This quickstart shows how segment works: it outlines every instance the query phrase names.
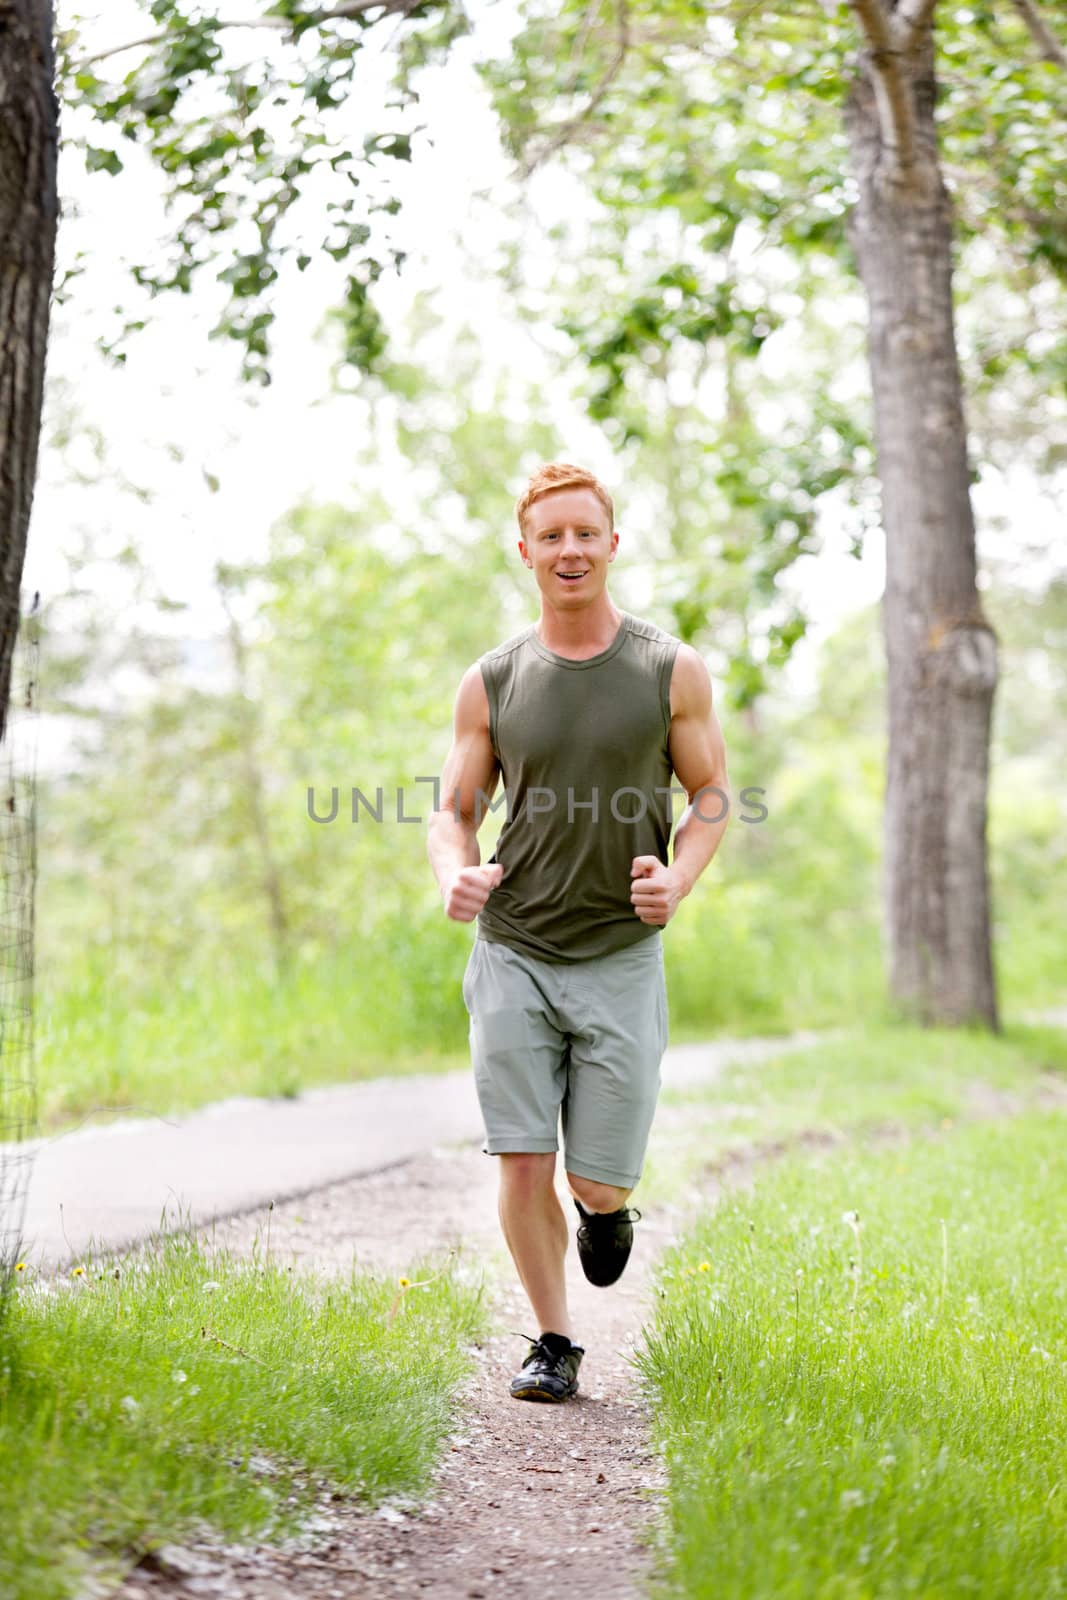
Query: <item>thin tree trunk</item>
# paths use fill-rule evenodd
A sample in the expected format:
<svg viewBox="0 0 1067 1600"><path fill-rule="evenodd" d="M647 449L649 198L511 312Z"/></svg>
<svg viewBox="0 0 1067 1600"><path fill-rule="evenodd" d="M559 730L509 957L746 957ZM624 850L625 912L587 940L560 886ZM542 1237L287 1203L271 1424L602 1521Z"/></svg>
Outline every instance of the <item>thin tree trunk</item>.
<svg viewBox="0 0 1067 1600"><path fill-rule="evenodd" d="M53 15L50 0L0 0L0 740L6 730L14 649L19 625L21 584L37 463L58 209L56 169L59 110L53 88Z"/></svg>
<svg viewBox="0 0 1067 1600"><path fill-rule="evenodd" d="M259 858L263 889L269 912L272 948L276 975L282 977L289 971L291 956L291 934L285 895L269 826L266 799L266 784L257 748L257 719L248 679L246 646L239 623L227 600L224 587L220 584L219 591L227 617L229 637L237 681L237 694L242 703L242 711L238 721L237 736Z"/></svg>
<svg viewBox="0 0 1067 1600"><path fill-rule="evenodd" d="M850 237L870 306L869 356L887 552L887 580L883 608L889 687L889 751L885 819L885 913L891 998L902 1013L927 1025L973 1023L999 1027L991 948L986 836L990 725L997 674L997 641L980 604L964 413L952 314L952 208L939 169L934 121L935 86L929 28L903 61L904 87L914 111L914 143L904 158L886 147L886 102L876 94L876 67L868 55L850 94L846 116L859 198L850 218Z"/></svg>

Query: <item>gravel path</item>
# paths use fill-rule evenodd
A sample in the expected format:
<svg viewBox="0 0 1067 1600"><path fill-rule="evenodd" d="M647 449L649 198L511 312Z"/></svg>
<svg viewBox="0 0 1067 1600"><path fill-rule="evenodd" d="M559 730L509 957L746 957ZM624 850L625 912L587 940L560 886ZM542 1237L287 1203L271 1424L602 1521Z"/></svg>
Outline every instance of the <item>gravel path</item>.
<svg viewBox="0 0 1067 1600"><path fill-rule="evenodd" d="M22 1228L24 1257L44 1272L91 1251L122 1250L156 1230L165 1211L173 1227L190 1221L197 1225L373 1173L394 1162L414 1162L437 1146L457 1146L480 1139L482 1122L470 1068L453 1073L380 1079L309 1089L291 1099L232 1098L172 1116L125 1117L97 1126L90 1123L17 1146L0 1144L0 1164L33 1155ZM727 1064L754 1063L789 1050L806 1048L828 1034L799 1033L771 1038L727 1039L668 1047L661 1069L666 1090L691 1088L713 1082Z"/></svg>

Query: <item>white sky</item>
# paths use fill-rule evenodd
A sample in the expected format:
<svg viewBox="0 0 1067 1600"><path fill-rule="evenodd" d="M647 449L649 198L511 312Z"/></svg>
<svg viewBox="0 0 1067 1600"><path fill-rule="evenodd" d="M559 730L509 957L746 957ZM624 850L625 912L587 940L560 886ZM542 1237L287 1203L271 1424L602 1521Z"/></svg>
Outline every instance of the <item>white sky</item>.
<svg viewBox="0 0 1067 1600"><path fill-rule="evenodd" d="M315 336L339 273L312 268L279 296L272 388L252 391L238 381L234 349L206 340L210 317L201 297L164 296L152 306L156 322L133 342L125 368L108 367L93 345L113 306L131 297L122 259L142 260L163 217L153 173L133 161L120 179L87 175L68 157L61 184L74 201L63 223L63 255L86 249L91 261L55 320L49 372L56 400L68 393L76 412L103 432L110 462L153 496L146 505L106 480L98 487L64 484L62 460L45 449L30 538L23 591L55 593L66 585L65 551L85 536L101 559L90 580L106 592L117 587L113 555L128 540L138 547L168 593L190 604L179 625L190 637L212 633L219 623L210 581L214 560L251 558L264 551L271 521L302 496L350 501L361 491L353 481L354 446L362 420L361 407L346 397L327 398L329 351ZM489 263L500 241L491 206L475 199L484 190L503 203L515 193L492 113L470 63L504 49L514 23L511 3L481 8L474 37L456 45L446 68L422 77L417 120L427 122L434 147L422 141L412 166L383 162L383 178L404 200L394 231L411 252L401 278L380 284L375 298L389 318L401 318L418 289L437 286L440 312L484 328L488 361L527 370L541 358L489 278L472 284L467 250ZM862 562L847 556L843 531L826 517L823 554L796 562L789 579L815 619L811 637L816 642L847 612L877 600L884 582L882 536L870 536ZM1023 504L1032 542L1055 541L1056 507L1027 483L983 488L979 512L992 531L1001 512L1016 522ZM569 420L569 453L618 487L620 470L607 440L553 388L546 387L546 405ZM145 32L143 15L115 0L94 36L103 45ZM550 220L574 193L563 176L549 171L538 176L533 193L540 214ZM799 656L794 685L805 688L811 677L811 649ZM360 103L375 106L365 67ZM208 492L205 471L220 479L219 493ZM388 24L373 33L379 43L388 39ZM180 445L182 460L171 459L170 445ZM383 125L372 109L366 126Z"/></svg>

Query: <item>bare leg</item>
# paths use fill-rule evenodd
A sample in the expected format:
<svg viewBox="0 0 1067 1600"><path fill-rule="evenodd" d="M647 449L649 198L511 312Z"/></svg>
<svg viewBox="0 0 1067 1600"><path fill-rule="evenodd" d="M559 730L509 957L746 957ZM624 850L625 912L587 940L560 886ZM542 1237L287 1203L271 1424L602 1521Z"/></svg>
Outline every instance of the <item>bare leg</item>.
<svg viewBox="0 0 1067 1600"><path fill-rule="evenodd" d="M555 1153L512 1153L500 1155L499 1215L504 1235L538 1326L538 1333L555 1332L573 1338L566 1297L564 1260L569 1238L568 1226L554 1189Z"/></svg>
<svg viewBox="0 0 1067 1600"><path fill-rule="evenodd" d="M625 1205L631 1191L584 1178L568 1173L567 1178L571 1193L580 1202L587 1212L600 1213L609 1213L619 1210Z"/></svg>

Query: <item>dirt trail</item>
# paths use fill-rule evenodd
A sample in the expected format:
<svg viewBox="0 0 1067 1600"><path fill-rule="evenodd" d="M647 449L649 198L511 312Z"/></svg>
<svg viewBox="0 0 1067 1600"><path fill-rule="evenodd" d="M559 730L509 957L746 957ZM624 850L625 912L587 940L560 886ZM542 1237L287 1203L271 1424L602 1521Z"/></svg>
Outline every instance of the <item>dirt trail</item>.
<svg viewBox="0 0 1067 1600"><path fill-rule="evenodd" d="M371 1514L345 1501L321 1504L320 1533L297 1549L184 1545L130 1574L116 1593L120 1600L214 1596L216 1600L393 1600L431 1592L436 1600L464 1600L492 1596L618 1600L643 1593L650 1557L642 1538L650 1528L660 1481L659 1462L648 1446L645 1418L629 1356L641 1330L648 1271L680 1218L666 1207L638 1225L638 1239L627 1275L613 1290L597 1291L584 1282L572 1248L568 1268L577 1336L586 1346L579 1398L561 1407L525 1404L510 1399L506 1385L526 1352L521 1333L533 1331L522 1292L511 1286L495 1215L495 1164L474 1147L438 1151L426 1159L339 1184L273 1209L270 1218L271 1258L329 1273L358 1264L401 1274L412 1266L412 1240L423 1256L458 1249L461 1260L483 1267L494 1296L493 1331L462 1401L429 1504L409 1513L390 1508ZM266 1215L262 1210L215 1225L214 1238L238 1252L249 1251L256 1234L263 1249Z"/></svg>
<svg viewBox="0 0 1067 1600"><path fill-rule="evenodd" d="M308 1535L288 1547L229 1547L208 1541L167 1548L106 1593L119 1600L397 1600L430 1592L436 1599L621 1600L645 1595L653 1558L649 1544L663 1475L650 1445L636 1375L629 1359L646 1316L649 1273L661 1251L684 1226L696 1201L712 1205L724 1189L745 1188L762 1164L796 1148L831 1148L854 1139L871 1144L945 1136L944 1129L910 1129L891 1123L862 1131L823 1128L735 1150L695 1176L696 1186L679 1204L650 1203L627 1274L613 1290L597 1291L584 1282L572 1247L567 1269L577 1336L586 1346L580 1397L562 1407L513 1402L506 1387L526 1351L521 1334L534 1331L499 1235L495 1202L496 1165L475 1146L443 1148L385 1171L340 1182L274 1207L270 1214L270 1257L321 1274L348 1272L353 1265L409 1275L417 1259L457 1253L458 1265L483 1275L492 1296L493 1328L459 1406L429 1502L408 1510L389 1505L374 1512L323 1490ZM1067 1091L1061 1080L1045 1077L1028 1097L1005 1094L975 1084L963 1121L1014 1115L1030 1104L1064 1105ZM691 1107L663 1105L654 1131L652 1153L665 1172L692 1137ZM268 1212L261 1209L216 1224L201 1234L243 1255L264 1247Z"/></svg>

